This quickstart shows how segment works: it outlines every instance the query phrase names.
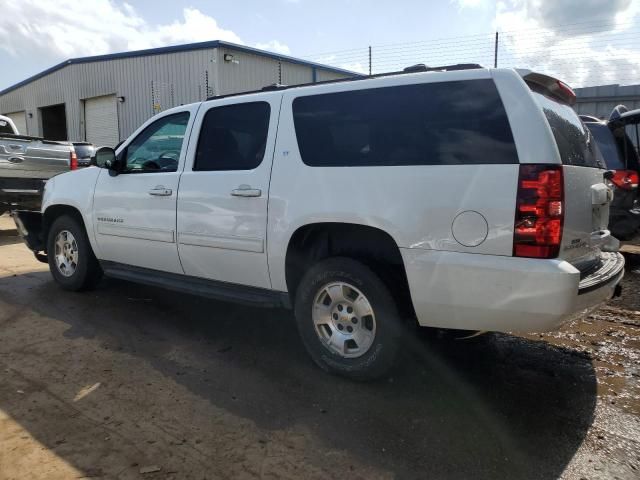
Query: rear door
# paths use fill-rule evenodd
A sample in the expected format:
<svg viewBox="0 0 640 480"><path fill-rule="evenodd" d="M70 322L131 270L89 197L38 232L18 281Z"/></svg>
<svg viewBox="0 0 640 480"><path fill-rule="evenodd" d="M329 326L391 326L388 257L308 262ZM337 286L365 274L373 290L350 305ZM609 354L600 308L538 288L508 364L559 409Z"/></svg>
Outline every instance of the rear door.
<svg viewBox="0 0 640 480"><path fill-rule="evenodd" d="M274 92L241 98L233 97L203 104L195 123L189 147L185 169L181 177L178 198L178 245L180 260L186 275L256 287L271 288L266 252L267 210L269 186L278 119L282 94Z"/></svg>
<svg viewBox="0 0 640 480"><path fill-rule="evenodd" d="M609 218L609 205L612 198L612 192L604 183L605 164L591 134L572 107L555 91L537 84L530 84L536 101L543 111L554 138L563 167L564 185L564 225L559 257L569 261L582 271L590 268L600 257L601 248L611 237L607 229ZM557 87L557 80L551 84Z"/></svg>

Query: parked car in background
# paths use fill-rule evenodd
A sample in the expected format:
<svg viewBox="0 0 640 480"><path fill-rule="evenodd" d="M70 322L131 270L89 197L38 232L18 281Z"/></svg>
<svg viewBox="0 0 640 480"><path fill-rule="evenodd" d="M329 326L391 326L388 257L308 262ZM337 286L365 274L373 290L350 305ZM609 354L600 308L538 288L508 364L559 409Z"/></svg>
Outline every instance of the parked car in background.
<svg viewBox="0 0 640 480"><path fill-rule="evenodd" d="M640 191L639 186L640 170L638 125L640 121L640 110L628 111L624 106L618 106L613 111L608 120L603 120L590 116L584 115L580 117L593 135L608 169L613 171L608 182L614 193L614 198L611 204L609 227L614 236L622 240L629 240L639 233L640 225Z"/></svg>
<svg viewBox="0 0 640 480"><path fill-rule="evenodd" d="M0 116L0 214L13 209L40 209L42 194L45 181L57 174L76 169L78 165L74 147L70 142L51 141L36 137L20 135L12 121L8 117Z"/></svg>
<svg viewBox="0 0 640 480"><path fill-rule="evenodd" d="M625 262L607 228L611 194L588 131L572 108L574 92L557 79L525 70L471 68L456 66L354 80L268 90L214 98L164 111L144 123L117 151L106 147L96 150L97 167L60 175L46 183L42 212L15 212L16 225L31 250L45 253L53 277L64 289L76 291L94 287L103 275L209 296L267 306L283 305L294 309L301 338L314 361L324 370L357 379L376 377L386 372L405 345L404 319L415 319L419 325L453 329L536 332L553 329L614 296Z"/></svg>
<svg viewBox="0 0 640 480"><path fill-rule="evenodd" d="M89 166L91 162L91 158L94 156L96 147L92 144L87 142L73 142L73 144L77 158L79 168L85 167Z"/></svg>

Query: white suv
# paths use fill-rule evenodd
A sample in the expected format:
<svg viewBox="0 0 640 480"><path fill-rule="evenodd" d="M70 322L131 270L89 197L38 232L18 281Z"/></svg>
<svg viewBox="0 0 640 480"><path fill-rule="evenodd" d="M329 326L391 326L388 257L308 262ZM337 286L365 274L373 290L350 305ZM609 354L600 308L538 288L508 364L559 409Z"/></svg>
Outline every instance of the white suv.
<svg viewBox="0 0 640 480"><path fill-rule="evenodd" d="M623 274L624 261L606 227L611 192L604 183L600 155L587 130L572 109L573 92L561 81L525 70L454 68L293 87L275 87L258 92L222 97L169 110L151 118L115 151L99 148L95 167L60 175L46 183L42 213L16 213L18 227L31 249L48 262L54 278L64 289L80 290L95 286L102 274L212 297L294 309L301 337L314 360L325 370L356 378L371 378L386 372L400 347L401 325L407 317L424 326L489 331L541 331L551 329L612 297Z"/></svg>

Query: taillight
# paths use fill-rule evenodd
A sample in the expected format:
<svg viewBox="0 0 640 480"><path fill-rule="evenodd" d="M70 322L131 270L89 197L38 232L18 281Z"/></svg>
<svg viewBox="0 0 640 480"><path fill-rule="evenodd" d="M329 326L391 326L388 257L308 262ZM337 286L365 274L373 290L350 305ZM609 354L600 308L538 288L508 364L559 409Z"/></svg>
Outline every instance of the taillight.
<svg viewBox="0 0 640 480"><path fill-rule="evenodd" d="M639 181L639 176L637 171L631 170L618 170L614 171L613 175L610 180L616 187L625 190L630 190L638 187Z"/></svg>
<svg viewBox="0 0 640 480"><path fill-rule="evenodd" d="M513 254L518 257L541 258L553 258L558 256L561 242L564 214L564 188L562 167L553 165L524 164L520 165L514 227L514 241Z"/></svg>
<svg viewBox="0 0 640 480"><path fill-rule="evenodd" d="M78 167L78 163L77 156L74 150L70 154L70 170L76 170Z"/></svg>

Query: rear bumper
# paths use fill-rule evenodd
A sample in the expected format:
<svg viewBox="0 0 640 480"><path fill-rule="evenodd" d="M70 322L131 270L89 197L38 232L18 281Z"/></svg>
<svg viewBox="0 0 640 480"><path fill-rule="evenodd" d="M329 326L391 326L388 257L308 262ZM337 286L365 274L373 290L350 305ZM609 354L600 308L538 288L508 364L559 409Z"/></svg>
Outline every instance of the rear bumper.
<svg viewBox="0 0 640 480"><path fill-rule="evenodd" d="M583 316L613 296L616 286L623 277L624 258L618 253L603 253L600 267L582 279L579 271L566 261L556 259L544 260L413 249L401 249L406 269L413 303L419 322L422 326L475 330L522 332L535 332L552 330L569 320Z"/></svg>

